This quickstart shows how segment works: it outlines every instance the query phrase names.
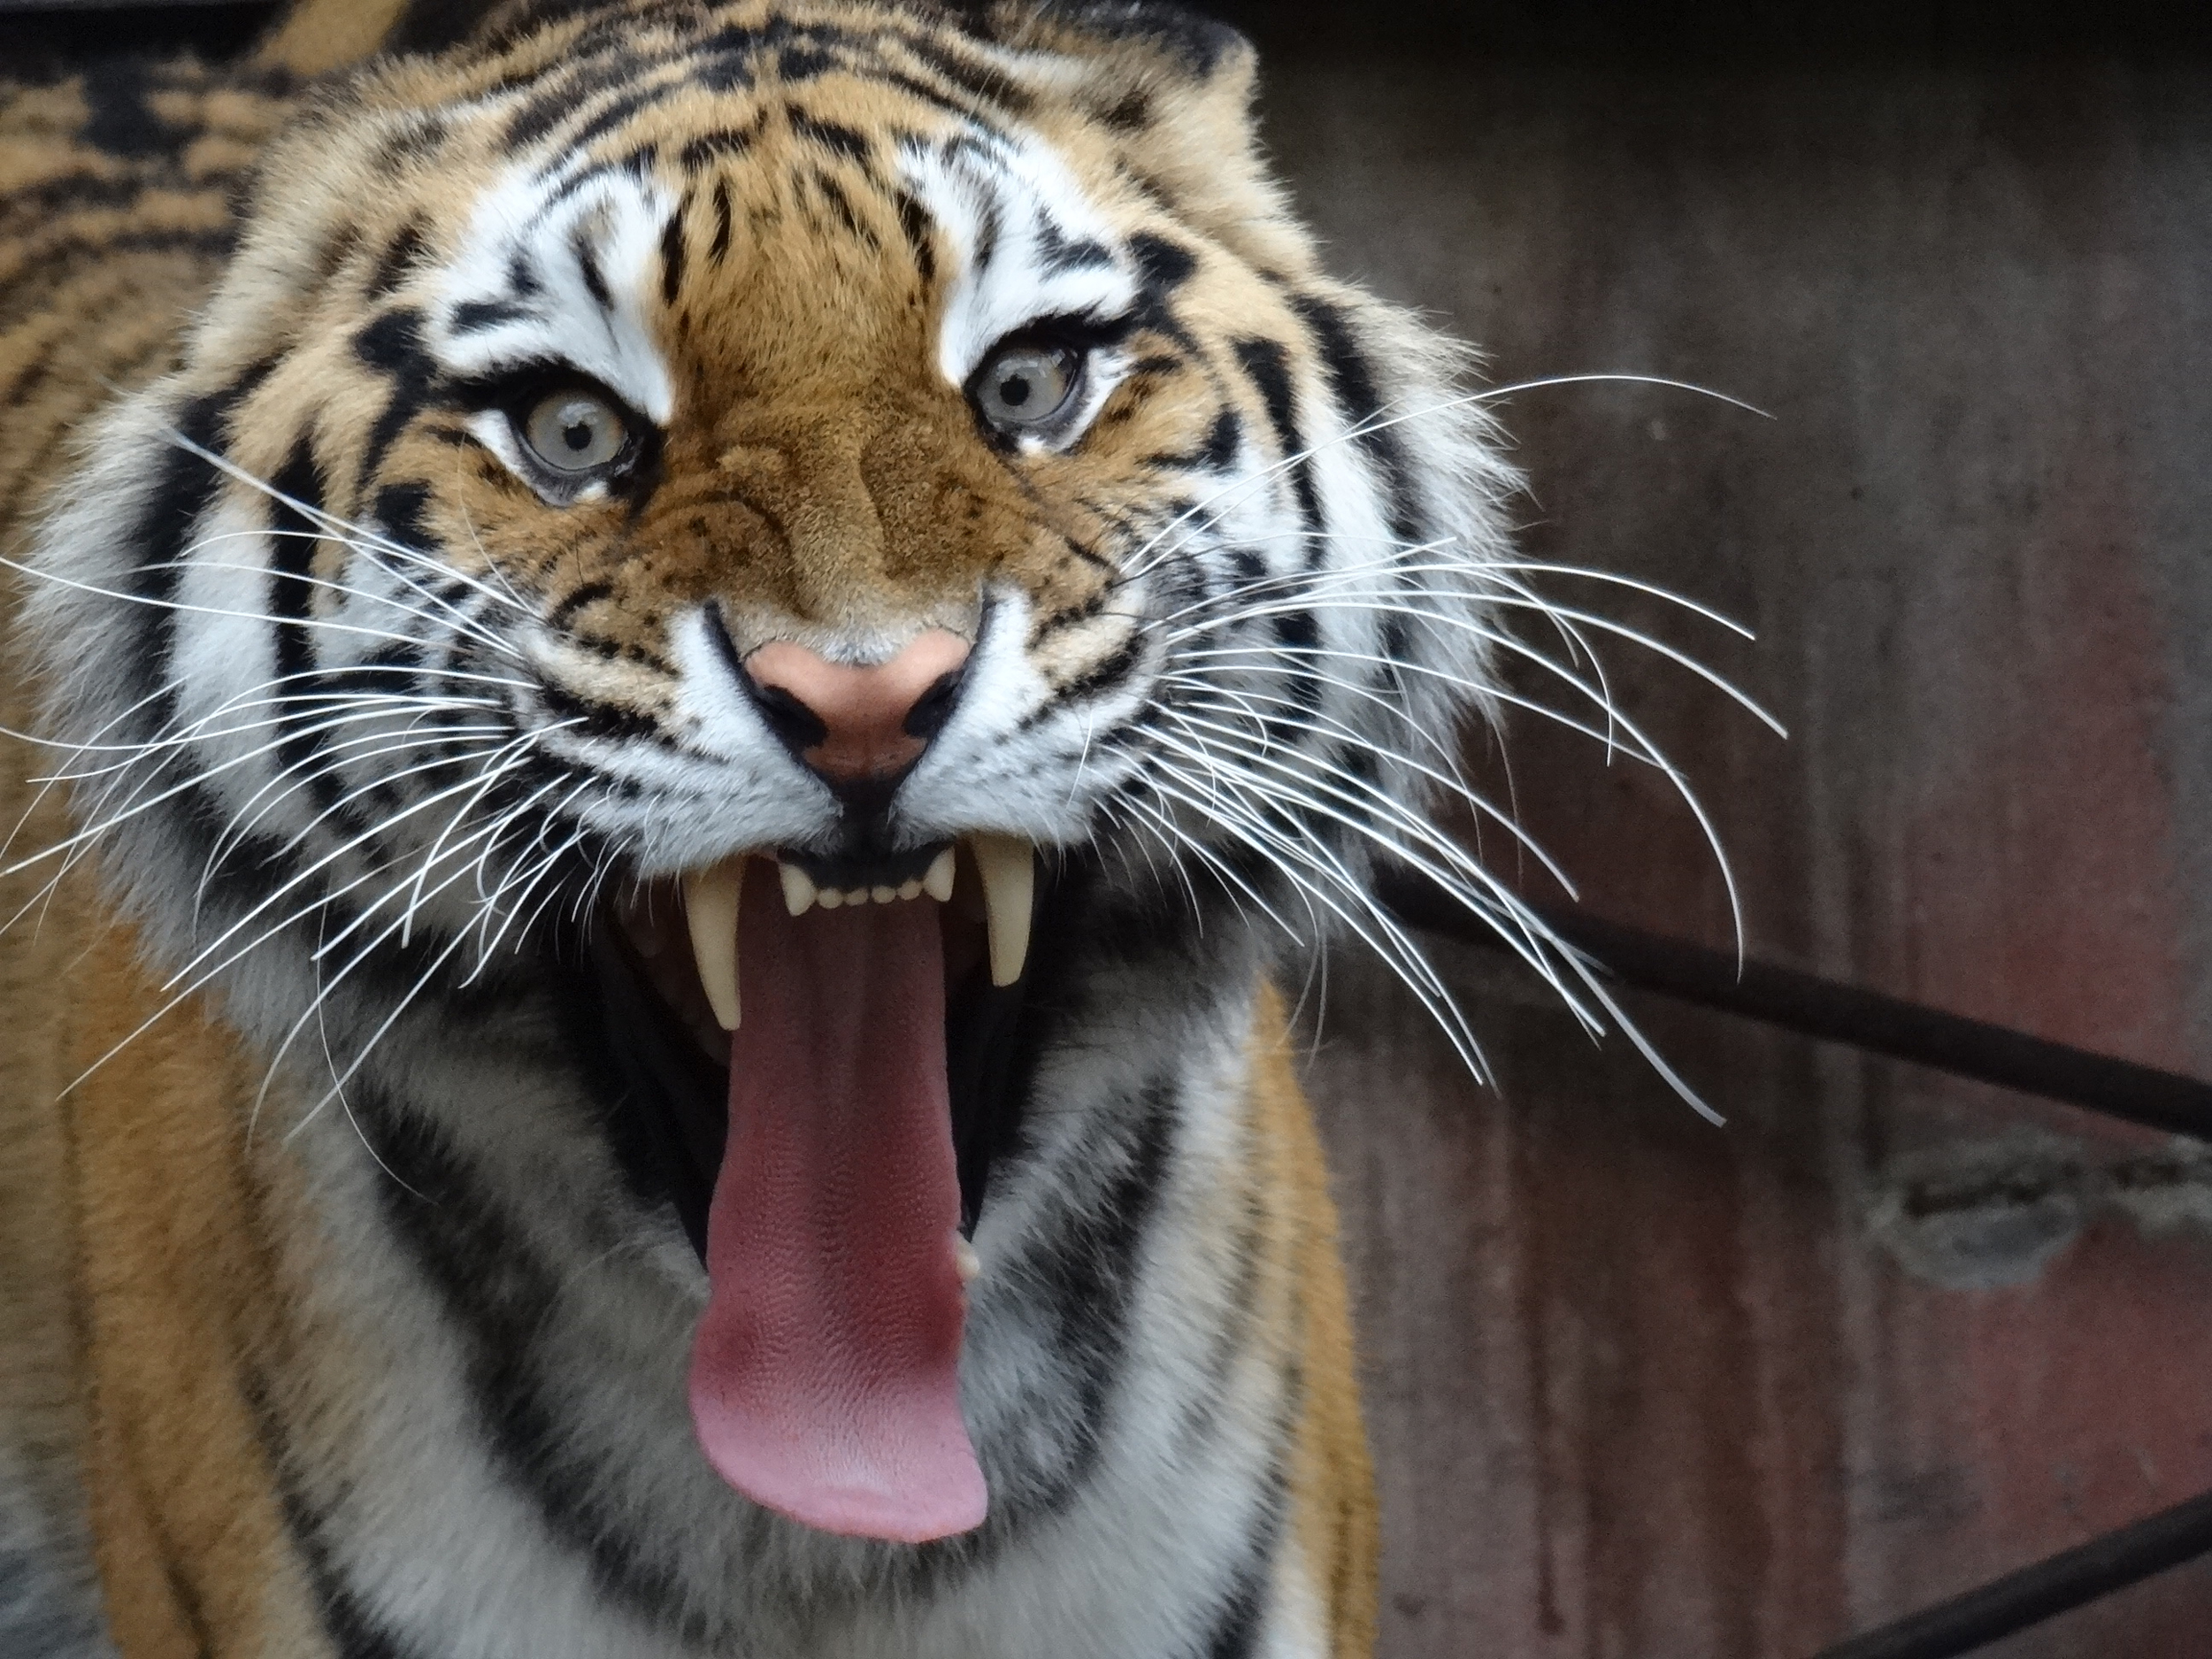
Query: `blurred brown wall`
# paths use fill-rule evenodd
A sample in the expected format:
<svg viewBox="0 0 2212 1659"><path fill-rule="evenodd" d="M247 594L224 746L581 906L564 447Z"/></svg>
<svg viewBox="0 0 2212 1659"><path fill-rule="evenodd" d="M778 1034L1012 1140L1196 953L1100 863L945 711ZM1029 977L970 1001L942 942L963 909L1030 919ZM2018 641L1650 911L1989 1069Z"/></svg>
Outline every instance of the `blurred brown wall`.
<svg viewBox="0 0 2212 1659"><path fill-rule="evenodd" d="M1662 388L1586 385L1518 394L1503 405L1532 487L1525 544L1538 557L1674 587L1756 627L1758 643L1562 575L1545 589L1662 634L1740 682L1792 729L1781 742L1680 668L1617 641L1610 683L1709 803L1737 872L1753 953L2130 1058L2212 1076L2212 60L2072 43L2009 52L1999 25L1962 52L1882 50L1552 53L1428 35L1393 50L1309 15L1254 8L1272 143L1340 265L1485 347L1494 382L1613 370L1693 380L1760 405L1772 419ZM1353 959L1333 963L1314 1075L1335 1151L1366 1335L1369 1399L1388 1508L1385 1655L1788 1659L2212 1486L2212 1161L2201 1148L1704 1013L1635 1003L1665 1051L1730 1120L1706 1126L1618 1040L1594 1048L1529 980L1471 950L1448 957L1502 1079L1477 1089L1405 995ZM1730 940L1717 866L1662 775L1523 718L1504 743L1522 815L1605 915L1714 944ZM1987 1650L2001 1657L2212 1655L2212 1567L2200 1565Z"/></svg>

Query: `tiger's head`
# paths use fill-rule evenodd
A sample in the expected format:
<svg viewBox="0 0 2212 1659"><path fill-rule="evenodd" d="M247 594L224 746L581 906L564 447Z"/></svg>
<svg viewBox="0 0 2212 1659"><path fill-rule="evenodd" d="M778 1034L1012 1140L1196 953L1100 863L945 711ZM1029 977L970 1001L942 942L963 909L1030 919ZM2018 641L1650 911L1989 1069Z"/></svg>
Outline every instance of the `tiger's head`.
<svg viewBox="0 0 2212 1659"><path fill-rule="evenodd" d="M1143 1043L1240 1001L1279 943L1347 929L1424 972L1366 884L1379 853L1492 900L1486 878L1424 807L1455 782L1454 726L1484 699L1497 608L1513 598L1497 505L1513 482L1455 380L1460 356L1402 313L1326 276L1256 148L1251 51L1234 33L1145 4L937 7L840 0L608 0L508 5L440 50L385 58L316 93L263 163L235 254L171 373L109 417L41 552L56 731L111 764L80 787L81 807L156 955L302 1077L308 1108L349 1087L427 1101L432 1054L572 1048L634 1124L630 1151L715 1281L692 1375L702 1440L741 1488L831 1530L926 1538L973 1525L980 1496L935 1463L929 1499L823 1499L762 1446L830 1383L747 1373L738 1279L774 1284L823 1225L918 1313L869 1364L941 1384L958 1339L964 1244L1044 1131L1017 1121L1050 1020L1081 1022L1093 1046ZM805 1120L734 1175L722 1139L780 1110ZM488 1131L452 1105L394 1110L460 1141Z"/></svg>

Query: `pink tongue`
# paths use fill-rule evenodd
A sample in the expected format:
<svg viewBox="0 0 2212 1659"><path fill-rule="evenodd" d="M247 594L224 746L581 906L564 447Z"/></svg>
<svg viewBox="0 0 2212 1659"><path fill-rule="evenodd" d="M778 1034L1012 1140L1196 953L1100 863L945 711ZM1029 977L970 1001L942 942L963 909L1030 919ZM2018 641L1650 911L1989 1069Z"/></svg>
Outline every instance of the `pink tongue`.
<svg viewBox="0 0 2212 1659"><path fill-rule="evenodd" d="M937 904L921 900L789 916L766 864L754 861L740 926L742 1020L731 1042L728 1139L708 1219L710 1296L694 1348L688 1390L697 1437L714 1469L749 1499L826 1532L915 1543L972 1530L986 1515L986 1486L960 1412L957 1370L966 1301L952 1251L959 1201L950 1126L943 1032L944 981Z"/></svg>

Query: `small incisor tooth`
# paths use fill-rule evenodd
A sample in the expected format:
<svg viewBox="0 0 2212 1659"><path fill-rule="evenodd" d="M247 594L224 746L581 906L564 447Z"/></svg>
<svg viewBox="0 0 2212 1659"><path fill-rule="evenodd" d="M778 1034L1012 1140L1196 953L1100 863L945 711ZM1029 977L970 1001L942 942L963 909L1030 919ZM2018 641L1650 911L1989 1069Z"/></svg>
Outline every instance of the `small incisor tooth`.
<svg viewBox="0 0 2212 1659"><path fill-rule="evenodd" d="M778 869L787 910L793 918L802 915L817 903L818 891L815 883L803 871L791 864L779 861Z"/></svg>
<svg viewBox="0 0 2212 1659"><path fill-rule="evenodd" d="M874 887L871 889L870 895L873 902L879 904L887 904L894 902L900 896L895 887L887 885Z"/></svg>
<svg viewBox="0 0 2212 1659"><path fill-rule="evenodd" d="M685 877L683 884L687 925L698 974L706 996L718 1023L725 1031L736 1031L740 1022L737 933L746 859L741 855Z"/></svg>
<svg viewBox="0 0 2212 1659"><path fill-rule="evenodd" d="M921 881L921 890L941 903L949 902L954 893L956 871L956 850L949 845L934 859Z"/></svg>
<svg viewBox="0 0 2212 1659"><path fill-rule="evenodd" d="M992 984L1002 987L1015 983L1021 975L1029 945L1034 895L1034 856L1027 840L979 833L968 839L981 879L987 920L988 950Z"/></svg>
<svg viewBox="0 0 2212 1659"><path fill-rule="evenodd" d="M841 890L825 887L818 890L817 902L823 909L829 910L839 908L846 902L846 895Z"/></svg>
<svg viewBox="0 0 2212 1659"><path fill-rule="evenodd" d="M911 879L902 884L896 890L896 897L902 902L909 902L919 896L924 889L919 879Z"/></svg>

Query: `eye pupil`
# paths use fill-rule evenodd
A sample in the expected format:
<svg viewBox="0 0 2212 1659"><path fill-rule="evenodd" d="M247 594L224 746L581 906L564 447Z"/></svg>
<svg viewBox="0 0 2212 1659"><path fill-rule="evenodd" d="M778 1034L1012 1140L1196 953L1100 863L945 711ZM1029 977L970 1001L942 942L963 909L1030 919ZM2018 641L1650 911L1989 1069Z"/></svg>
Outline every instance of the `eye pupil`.
<svg viewBox="0 0 2212 1659"><path fill-rule="evenodd" d="M593 436L591 426L585 421L575 421L566 426L563 434L564 440L571 449L580 452L586 450L591 446Z"/></svg>
<svg viewBox="0 0 2212 1659"><path fill-rule="evenodd" d="M1023 376L1010 376L1002 382L1000 390L1001 400L1006 403L1018 408L1029 402L1032 393L1031 382Z"/></svg>

